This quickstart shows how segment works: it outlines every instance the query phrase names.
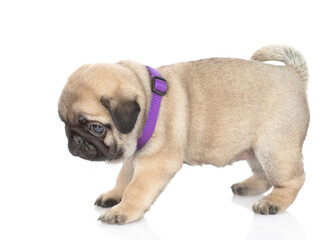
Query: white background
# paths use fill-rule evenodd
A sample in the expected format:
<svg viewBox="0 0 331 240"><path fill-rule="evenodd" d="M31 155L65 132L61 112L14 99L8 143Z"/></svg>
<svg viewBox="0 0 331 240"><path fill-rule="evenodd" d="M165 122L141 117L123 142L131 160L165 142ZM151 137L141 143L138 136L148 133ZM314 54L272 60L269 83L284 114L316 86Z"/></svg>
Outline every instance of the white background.
<svg viewBox="0 0 331 240"><path fill-rule="evenodd" d="M0 239L191 239L331 239L330 228L330 144L331 124L330 109L330 66L331 44L330 29L331 17L329 1L256 1L179 1L16 1L0 2L0 111L1 115L0 208ZM251 206L258 197L233 197L230 186L250 175L250 170L244 161L222 169L209 166L197 167L184 166L141 221L124 226L111 226L97 221L98 216L106 210L93 207L96 197L113 186L120 166L95 163L72 157L67 149L63 123L58 119L57 102L67 77L82 64L100 62L115 62L125 59L131 59L155 67L165 64L211 57L235 57L248 59L260 47L273 43L282 43L290 45L301 51L307 60L311 77L308 92L311 111L311 122L304 148L306 182L296 201L285 213L275 216L258 216L251 211Z"/></svg>

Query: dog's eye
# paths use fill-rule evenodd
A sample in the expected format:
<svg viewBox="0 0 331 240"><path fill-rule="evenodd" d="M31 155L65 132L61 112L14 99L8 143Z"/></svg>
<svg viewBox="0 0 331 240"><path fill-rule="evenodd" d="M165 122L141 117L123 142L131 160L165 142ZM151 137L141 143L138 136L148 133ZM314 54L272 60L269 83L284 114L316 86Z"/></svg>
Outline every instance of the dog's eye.
<svg viewBox="0 0 331 240"><path fill-rule="evenodd" d="M97 124L92 124L92 126L91 124L89 128L91 132L91 133L99 137L100 136L102 136L105 132L105 127L101 125Z"/></svg>

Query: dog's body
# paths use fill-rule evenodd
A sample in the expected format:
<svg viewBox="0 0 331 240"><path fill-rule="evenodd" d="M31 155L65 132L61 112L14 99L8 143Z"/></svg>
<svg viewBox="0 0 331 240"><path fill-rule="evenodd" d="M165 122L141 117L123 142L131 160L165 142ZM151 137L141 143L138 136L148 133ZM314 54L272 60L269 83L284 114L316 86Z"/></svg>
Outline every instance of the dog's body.
<svg viewBox="0 0 331 240"><path fill-rule="evenodd" d="M211 164L217 166L224 166L239 160L247 160L254 175L246 180L232 186L233 193L241 195L252 195L264 193L273 186L273 191L267 196L254 204L253 211L263 214L273 214L284 211L294 200L305 179L302 160L302 148L309 122L309 113L306 95L306 86L308 77L306 64L301 54L292 48L284 46L268 46L257 51L252 57L253 61L234 59L210 59L164 66L157 69L168 82L168 93L163 97L155 130L152 137L142 149L136 151L137 141L143 130L147 117L152 96L150 78L146 67L138 63L127 61L111 64L86 65L77 70L69 79L59 101L59 112L62 119L66 124L66 130L69 141L69 149L75 155L92 160L118 159L124 162L114 189L100 196L95 205L112 208L99 218L104 222L122 224L137 220L147 211L159 194L184 163L191 164ZM287 66L275 66L259 62L268 60L283 61ZM100 128L104 130L99 137Z"/></svg>

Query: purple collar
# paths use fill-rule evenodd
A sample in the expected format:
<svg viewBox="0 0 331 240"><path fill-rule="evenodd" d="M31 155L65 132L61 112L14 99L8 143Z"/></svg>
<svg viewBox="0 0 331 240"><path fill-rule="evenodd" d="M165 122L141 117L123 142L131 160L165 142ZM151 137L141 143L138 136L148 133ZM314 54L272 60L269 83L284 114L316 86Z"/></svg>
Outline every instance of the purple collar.
<svg viewBox="0 0 331 240"><path fill-rule="evenodd" d="M161 76L158 72L158 71L148 66L146 66L149 71L150 76L151 78L152 98L150 106L150 108L144 129L142 134L138 140L137 149L138 150L142 148L149 140L152 136L155 128L159 112L162 96L166 94L167 88L167 83L165 79L161 77Z"/></svg>

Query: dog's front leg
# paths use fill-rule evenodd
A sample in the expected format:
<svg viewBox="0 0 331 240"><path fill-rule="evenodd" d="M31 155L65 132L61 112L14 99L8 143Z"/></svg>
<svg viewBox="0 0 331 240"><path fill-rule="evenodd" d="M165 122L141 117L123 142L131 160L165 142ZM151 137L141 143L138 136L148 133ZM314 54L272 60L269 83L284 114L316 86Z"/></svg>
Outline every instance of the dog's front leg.
<svg viewBox="0 0 331 240"><path fill-rule="evenodd" d="M148 156L141 156L134 160L136 163L133 179L125 191L121 202L99 217L101 221L112 224L123 224L135 221L143 217L144 213L149 210L154 201L170 181L174 175L178 172L182 165L182 159L176 154L162 152L162 153L155 154Z"/></svg>
<svg viewBox="0 0 331 240"><path fill-rule="evenodd" d="M116 185L113 189L107 192L100 195L95 202L95 205L102 207L112 207L118 204L121 200L123 196L125 190L131 181L132 180L134 168L133 167L133 163L131 159L126 159L123 163L122 167L117 178Z"/></svg>

